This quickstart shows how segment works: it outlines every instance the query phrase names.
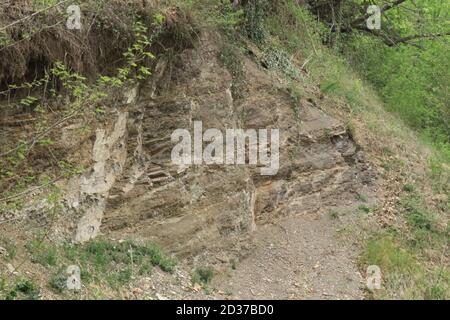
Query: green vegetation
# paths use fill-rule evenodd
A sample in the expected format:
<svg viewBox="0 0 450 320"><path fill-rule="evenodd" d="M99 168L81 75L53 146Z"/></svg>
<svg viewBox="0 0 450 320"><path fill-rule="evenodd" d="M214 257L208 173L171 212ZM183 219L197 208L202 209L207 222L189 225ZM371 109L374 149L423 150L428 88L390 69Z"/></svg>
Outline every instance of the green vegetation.
<svg viewBox="0 0 450 320"><path fill-rule="evenodd" d="M20 208L21 202L14 196L24 191L32 183L41 183L36 179L33 164L29 159L31 153L38 148L48 154L58 154L51 135L56 127L76 118L83 118L87 121L91 122L95 121L94 117L104 113L103 107L107 100L111 90L131 85L148 78L151 74L148 66L155 57L149 50L154 38L161 34L164 28L164 17L159 14L155 14L150 27L146 25L137 17L130 28L134 37L134 41L123 54L124 65L116 70L114 76L99 75L94 83L85 76L72 70L66 65L60 61L54 61L51 66L41 78L19 84L9 83L6 90L0 92L0 97L6 97L9 104L12 94L18 91L25 91L29 93L26 97L19 100L18 106L26 107L35 112L37 118L33 125L34 133L29 140L19 139L15 145L0 155L0 189L10 190L4 194L8 201L1 201L0 205L6 209ZM78 164L73 164L65 158L57 159L59 171L55 175L67 177L82 173L85 168ZM59 92L52 88L52 82L61 84ZM56 114L51 106L55 104L62 104ZM30 95L30 93L39 91L39 96ZM47 186L44 182L41 187ZM68 99L65 103L62 99Z"/></svg>
<svg viewBox="0 0 450 320"><path fill-rule="evenodd" d="M372 210L373 209L369 207L366 205L362 205L358 206L358 208L361 212L366 213L370 213Z"/></svg>
<svg viewBox="0 0 450 320"><path fill-rule="evenodd" d="M379 235L368 242L364 253L361 258L361 262L364 267L370 265L378 265L382 271L382 289L369 294L374 298L418 299L449 299L450 295L450 273L445 267L434 266L430 268L425 268L422 261L418 258L416 253L411 249L407 250L398 245L398 241L389 235Z"/></svg>
<svg viewBox="0 0 450 320"><path fill-rule="evenodd" d="M37 10L47 8L58 3L60 1L58 0L32 0L32 3L35 10Z"/></svg>
<svg viewBox="0 0 450 320"><path fill-rule="evenodd" d="M49 278L48 283L51 289L55 292L59 294L62 294L67 288L67 280L68 276L66 272L67 271L62 268L58 270L58 271L51 275L50 280Z"/></svg>
<svg viewBox="0 0 450 320"><path fill-rule="evenodd" d="M39 299L40 290L36 283L29 279L21 278L16 281L11 289L7 290L4 298L7 300L35 300ZM1 291L0 296L1 298Z"/></svg>
<svg viewBox="0 0 450 320"><path fill-rule="evenodd" d="M42 243L42 239L34 239L27 243L26 247L31 257L31 261L34 263L38 263L44 266L56 266L57 262L57 257L58 253L56 247L49 243Z"/></svg>
<svg viewBox="0 0 450 320"><path fill-rule="evenodd" d="M425 143L431 145L436 152L430 159L430 177L436 192L444 193L450 198L450 97L449 93L450 81L449 68L450 59L448 27L444 22L449 20L450 10L450 3L446 1L422 1L406 1L401 5L385 12L382 22L384 30L388 30L396 35L393 39L405 39L412 35L418 36L406 42L399 42L394 45L387 46L383 38L378 37L362 32L345 35L339 44L339 48L350 62L355 70L372 84L382 98L386 109L399 115L404 121L418 132Z"/></svg>
<svg viewBox="0 0 450 320"><path fill-rule="evenodd" d="M245 6L233 7L230 1L212 0L172 1L182 8L202 17L199 23L221 31L225 39L219 59L233 76L232 97L239 99L243 85L243 66L241 55L245 54L249 41L260 50L259 64L284 76L298 121L300 99L321 99L321 106L330 110L341 108L348 133L356 139L358 135L358 121L382 146L379 152L382 167L390 176L406 168L408 155L402 150L402 144L409 143L429 148L433 151L429 158L426 179L412 183L401 182L399 199L395 208L396 219L405 224L393 225L372 236L365 246L360 261L362 270L373 264L380 266L383 273L383 290L367 294L375 298L450 299L448 253L450 226L447 214L450 209L450 74L450 53L447 27L450 13L450 3L444 0L434 1L425 0L405 1L383 13L382 32L369 32L353 22L363 15L368 4L385 4L380 0L348 0L337 10L329 10L342 1L314 1L314 6L299 5L295 0L275 1L248 0ZM25 94L15 101L17 108L34 111L38 120L33 124L34 136L30 141L21 136L0 160L0 177L7 187L0 210L20 210L24 203L19 196L31 184L45 187L47 203L51 205L50 216L57 216L60 203L60 193L51 180L58 176L69 177L84 172L84 167L65 158L57 159L53 177L39 175L41 168L35 168L27 161L33 151L50 153L57 148L51 133L54 125L77 117L89 120L102 119L107 112L105 101L109 92L143 80L151 75L150 66L155 58L150 49L154 39L164 31L166 16L157 12L151 20L133 16L132 32L134 41L124 52L122 67L107 75L97 75L94 82L67 67L63 62L54 61L42 78L22 83L11 83L0 93L7 101L17 90ZM174 272L175 262L152 243L140 244L130 241L115 243L105 240L96 240L83 245L56 245L47 241L45 234L27 242L26 249L31 261L51 270L47 285L57 294L65 294L66 268L70 265L79 265L83 284L103 285L118 290L138 275L147 275L155 265L167 272ZM30 279L20 278L9 282L3 275L0 279L0 297L10 299L37 299L41 289ZM207 286L211 281L215 272L209 267L199 267L192 272L192 283ZM5 249L4 260L9 261L16 259L17 247L15 242L0 238L0 246ZM377 208L368 206L366 197L358 194L355 199L361 202L357 210L364 214L377 213ZM429 186L443 200L438 203L420 194ZM35 10L55 4L55 0L33 0ZM420 142L405 133L406 128L398 117L419 134ZM12 40L9 34L1 32L0 45L9 46ZM55 113L48 100L63 106ZM341 213L330 210L329 217L337 220ZM181 41L182 35L175 32L174 41ZM391 118L387 117L382 108L395 115ZM60 90L51 86L52 82L58 82Z"/></svg>
<svg viewBox="0 0 450 320"><path fill-rule="evenodd" d="M430 255L434 251L438 257L441 253L445 253L448 248L450 236L450 230L449 225L445 226L439 225L439 215L428 208L425 204L423 199L418 194L414 193L412 194L404 195L399 202L399 210L404 216L411 232L408 241L410 246L420 249L424 249L427 248L427 254Z"/></svg>
<svg viewBox="0 0 450 320"><path fill-rule="evenodd" d="M338 219L340 215L340 213L336 210L331 210L329 213L329 217L332 219Z"/></svg>
<svg viewBox="0 0 450 320"><path fill-rule="evenodd" d="M408 194L404 195L398 203L398 210L406 220L408 232L404 232L398 229L392 229L377 235L368 242L361 260L362 266L378 265L383 273L383 289L379 292L372 293L372 297L379 298L430 299L448 299L450 295L450 271L441 262L448 250L450 235L450 225L442 226L438 224L438 215L427 207L421 197L416 193L410 190Z"/></svg>
<svg viewBox="0 0 450 320"><path fill-rule="evenodd" d="M128 240L120 243L115 243L105 240L96 240L81 246L67 244L60 248L60 256L66 267L72 264L78 264L81 270L81 276L82 282L96 282L100 283L105 282L112 288L117 289L131 280L133 276L149 274L153 266L157 266L166 272L173 272L176 264L175 260L165 255L159 247L151 243L147 243L140 245Z"/></svg>
<svg viewBox="0 0 450 320"><path fill-rule="evenodd" d="M16 244L14 240L8 239L6 237L0 236L0 247L1 247L6 251L4 252L0 252L0 256L3 255L4 255L5 260L8 261L13 260L15 257L17 252L17 248Z"/></svg>
<svg viewBox="0 0 450 320"><path fill-rule="evenodd" d="M195 284L208 285L211 281L214 275L214 270L210 267L198 267L193 271L191 279L192 283Z"/></svg>
<svg viewBox="0 0 450 320"><path fill-rule="evenodd" d="M30 241L26 246L32 262L46 267L50 274L48 278L48 286L55 294L68 294L66 284L68 276L67 268L72 265L79 266L81 273L81 284L89 290L90 285L97 286L106 286L114 290L119 290L137 276L149 275L153 267L158 267L162 270L170 273L174 271L177 262L167 255L156 245L150 242L139 244L130 240L117 243L106 240L100 239L81 245L70 244L56 245L52 243L35 240ZM39 297L39 290L35 284L29 280L18 279L15 283L7 285L5 278L0 294L10 299L21 298L34 299Z"/></svg>
<svg viewBox="0 0 450 320"><path fill-rule="evenodd" d="M436 144L442 147L450 143L450 122L449 95L450 75L448 74L450 57L448 47L450 43L449 37L419 38L412 43L393 46L386 46L381 39L362 34L354 34L342 44L345 54L359 72L372 83L384 99L387 109L396 112L409 124L427 136ZM450 13L450 4L446 1L422 1L407 1L400 7L387 11L382 22L385 28L390 28L396 31L400 37L412 34L438 34L445 31L444 21L448 21Z"/></svg>
<svg viewBox="0 0 450 320"><path fill-rule="evenodd" d="M443 193L449 199L449 136L449 110L448 39L444 37L437 39L421 39L419 47L399 42L399 46L386 46L379 38L362 33L330 34L330 28L325 20L320 22L303 7L291 0L278 2L275 9L263 1L261 5L265 14L255 8L256 2L244 10L240 24L244 36L254 41L265 55L265 62L268 67L282 72L289 80L289 91L294 103L301 97L308 97L308 92L297 90L293 81L300 81L302 88L319 84L322 93L335 104L345 103L348 108L348 129L353 137L358 133L353 120L356 116L362 118L367 128L384 141L392 140L405 141L411 138L404 134L404 128L397 119L380 118L379 108L385 105L387 110L396 113L425 138L420 142L435 150L429 161L428 183L432 185L436 193ZM396 209L407 222L406 231L396 226L368 242L361 260L363 268L371 264L379 264L384 275L384 292L371 295L377 297L441 299L449 296L448 280L449 270L441 261L447 261L446 252L449 236L445 218L441 214L449 210L449 201L441 207L441 212L435 212L416 192L418 186L405 183L404 192ZM450 10L438 9L441 5L448 8L448 4L436 4L421 0L414 9L410 3L404 8L391 10L388 17L383 21L398 32L398 37L416 32L439 32L440 22ZM389 145L384 144L382 153L385 169L391 173L405 168L404 160L394 157ZM294 59L307 68L309 76L303 76L293 64ZM406 17L409 11L428 8L425 15L418 20L416 14ZM376 212L378 208L362 204L357 208L364 213ZM356 5L351 3L344 8L355 17L362 12L352 9ZM425 31L424 19L437 18L436 23ZM339 217L339 212L331 211L329 215L333 220ZM378 101L375 93L380 93L384 101ZM250 33L245 26L256 26ZM364 197L358 196L358 201L367 202ZM327 42L331 46L323 47L322 42ZM414 21L419 21L423 25L417 26Z"/></svg>
<svg viewBox="0 0 450 320"><path fill-rule="evenodd" d="M232 95L235 99L241 98L242 96L241 92L241 88L244 76L243 65L241 57L239 54L239 49L237 46L230 44L224 44L219 57L220 60L230 73L232 77L231 91Z"/></svg>

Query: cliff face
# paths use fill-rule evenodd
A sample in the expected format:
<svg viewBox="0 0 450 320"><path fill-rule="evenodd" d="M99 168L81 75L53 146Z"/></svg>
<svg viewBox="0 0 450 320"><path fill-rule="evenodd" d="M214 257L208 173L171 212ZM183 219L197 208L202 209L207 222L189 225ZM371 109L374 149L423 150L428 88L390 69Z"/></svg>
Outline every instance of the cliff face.
<svg viewBox="0 0 450 320"><path fill-rule="evenodd" d="M407 297L425 298L446 296L445 274L448 227L447 166L441 157L393 114L388 113L378 94L335 48L324 47L323 27L299 1L257 1L233 8L220 1L126 1L109 0L100 6L96 1L83 2L84 21L90 21L89 29L69 30L58 22L65 14L65 7L27 18L32 11L13 4L0 5L0 20L5 21L7 32L0 32L0 146L0 298L102 298L159 299L172 298L271 299ZM179 164L172 158L180 143L174 136L177 131L195 139L204 134L203 142L191 141L190 152L200 146L205 150L216 142L224 153L221 164L196 163L195 151L192 164ZM254 131L256 139L240 140L246 154L241 164L222 164L228 159L229 131ZM366 267L380 264L385 288L378 292L364 292ZM83 287L77 294L65 287L66 271L79 267ZM261 162L261 153L276 162L274 175L263 175L269 164ZM33 292L18 292L25 280ZM272 4L271 13L255 4ZM28 40L25 30L36 31ZM411 283L411 291L404 289L404 283ZM48 26L37 31L35 24ZM255 153L260 163L253 164Z"/></svg>
<svg viewBox="0 0 450 320"><path fill-rule="evenodd" d="M303 98L293 100L282 81L274 74L265 69L254 56L238 56L243 61L239 79L232 75L221 57L223 50L217 35L205 33L194 49L187 49L173 61L160 60L151 79L141 87L125 93L124 103L110 119L109 125L96 131L95 140L89 147L92 166L86 173L60 185L66 187L67 211L77 214L69 228L75 241L85 241L101 233L117 238L151 239L173 252L190 256L205 251L214 251L219 248L238 250L249 245L244 241L260 226L277 221L280 217L327 212L335 207L352 205L357 193L371 197L376 186L376 180L370 166L366 164L363 150L353 141L342 122L329 116L313 103ZM181 168L171 163L171 133L178 128L192 130L193 121L202 121L203 129L216 128L224 132L229 128L251 129L274 128L280 130L280 168L275 176L262 176L257 166L239 165L199 165ZM235 93L234 86L239 80L239 92Z"/></svg>

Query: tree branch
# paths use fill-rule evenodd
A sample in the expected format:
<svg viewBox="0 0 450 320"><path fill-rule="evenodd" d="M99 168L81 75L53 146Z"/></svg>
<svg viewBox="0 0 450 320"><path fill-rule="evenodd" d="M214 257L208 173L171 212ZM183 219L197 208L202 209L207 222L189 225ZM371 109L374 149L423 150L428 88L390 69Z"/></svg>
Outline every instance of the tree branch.
<svg viewBox="0 0 450 320"><path fill-rule="evenodd" d="M433 34L422 34L412 35L400 38L395 39L388 44L389 46L393 46L398 44L401 43L407 43L412 40L418 39L433 38L441 37L450 35L450 31L448 32Z"/></svg>
<svg viewBox="0 0 450 320"><path fill-rule="evenodd" d="M385 5L380 8L381 12L382 13L387 11L395 7L396 7L405 2L409 0L397 0L393 2L385 4ZM350 27L354 27L362 23L368 19L371 15L372 14L367 14L365 15L360 17L352 21L349 25Z"/></svg>
<svg viewBox="0 0 450 320"><path fill-rule="evenodd" d="M416 47L423 48L416 44L410 43L408 41L419 39L435 38L439 37L448 36L450 35L450 31L441 33L431 34L421 34L406 36L405 37L391 36L383 33L378 30L370 30L361 26L358 26L354 28L363 32L365 32L375 36L380 37L387 46L392 47L398 44L403 43L418 46Z"/></svg>
<svg viewBox="0 0 450 320"><path fill-rule="evenodd" d="M70 0L64 0L55 4L35 12L30 15L15 21L10 24L0 28L0 33L8 28L20 23L33 17L41 13L49 10L53 8L61 5L69 1Z"/></svg>

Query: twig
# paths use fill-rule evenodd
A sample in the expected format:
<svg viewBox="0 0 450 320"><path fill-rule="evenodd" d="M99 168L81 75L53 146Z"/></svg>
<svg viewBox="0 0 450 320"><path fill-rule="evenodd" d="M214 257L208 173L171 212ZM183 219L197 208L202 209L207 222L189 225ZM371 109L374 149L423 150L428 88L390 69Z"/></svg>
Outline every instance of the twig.
<svg viewBox="0 0 450 320"><path fill-rule="evenodd" d="M36 137L29 141L24 144L20 144L14 148L1 154L0 153L0 157L3 157L8 155L17 150L25 145L26 146L31 144L31 146L27 149L27 153L28 153L38 140L46 135L52 130L59 125L70 119L76 115L77 113L81 108L77 109L67 116L55 122L54 124L44 131L38 134L37 135Z"/></svg>
<svg viewBox="0 0 450 320"><path fill-rule="evenodd" d="M40 29L27 37L3 47L0 50L0 52L4 50L14 46L23 42L29 40L34 36L39 33L47 29L49 29L57 26L64 22L66 20L62 20L50 26L45 26Z"/></svg>
<svg viewBox="0 0 450 320"><path fill-rule="evenodd" d="M313 54L311 54L305 61L302 65L300 69L300 70L304 70L304 69L309 62L313 57Z"/></svg>
<svg viewBox="0 0 450 320"><path fill-rule="evenodd" d="M0 202L4 202L8 201L12 199L18 198L35 191L38 190L39 190L48 186L59 180L62 176L62 175L56 178L45 184L43 184L34 188L29 189L11 196L0 199Z"/></svg>
<svg viewBox="0 0 450 320"><path fill-rule="evenodd" d="M41 13L51 9L69 1L70 0L64 0L60 2L56 4L55 4L43 9L37 11L30 15L15 21L12 23L1 28L0 29L0 33L8 28L20 23L33 17Z"/></svg>
<svg viewBox="0 0 450 320"><path fill-rule="evenodd" d="M13 221L18 220L22 218L20 215L19 217L15 217L10 219L0 221L0 225L3 224Z"/></svg>

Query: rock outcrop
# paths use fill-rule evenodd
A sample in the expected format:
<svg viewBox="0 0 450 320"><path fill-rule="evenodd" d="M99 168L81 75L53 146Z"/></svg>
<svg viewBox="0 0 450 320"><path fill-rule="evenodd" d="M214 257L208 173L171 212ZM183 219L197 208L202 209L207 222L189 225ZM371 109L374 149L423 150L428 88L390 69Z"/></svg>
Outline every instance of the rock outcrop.
<svg viewBox="0 0 450 320"><path fill-rule="evenodd" d="M365 162L363 153L350 136L342 123L326 114L307 100L293 101L283 85L249 57L242 56L244 77L239 97L232 97L233 76L219 59L220 49L219 42L212 40L213 35L205 35L196 49L186 49L175 61L160 60L151 80L138 91L136 100L130 97L124 111L120 111L110 132L98 131L93 153L94 164L92 173L78 181L78 197L73 206L84 207L75 235L77 241L87 240L96 234L100 228L101 232L154 240L170 250L182 254L194 254L206 249L239 248L243 239L260 225L272 222L283 216L315 212L354 201L355 193L370 192L374 186L373 173ZM280 169L275 176L261 176L256 166L216 165L212 166L200 165L180 168L171 163L171 133L176 129L184 128L191 130L193 121L202 121L204 129L215 128L224 131L230 128L258 129L275 128L280 130Z"/></svg>

